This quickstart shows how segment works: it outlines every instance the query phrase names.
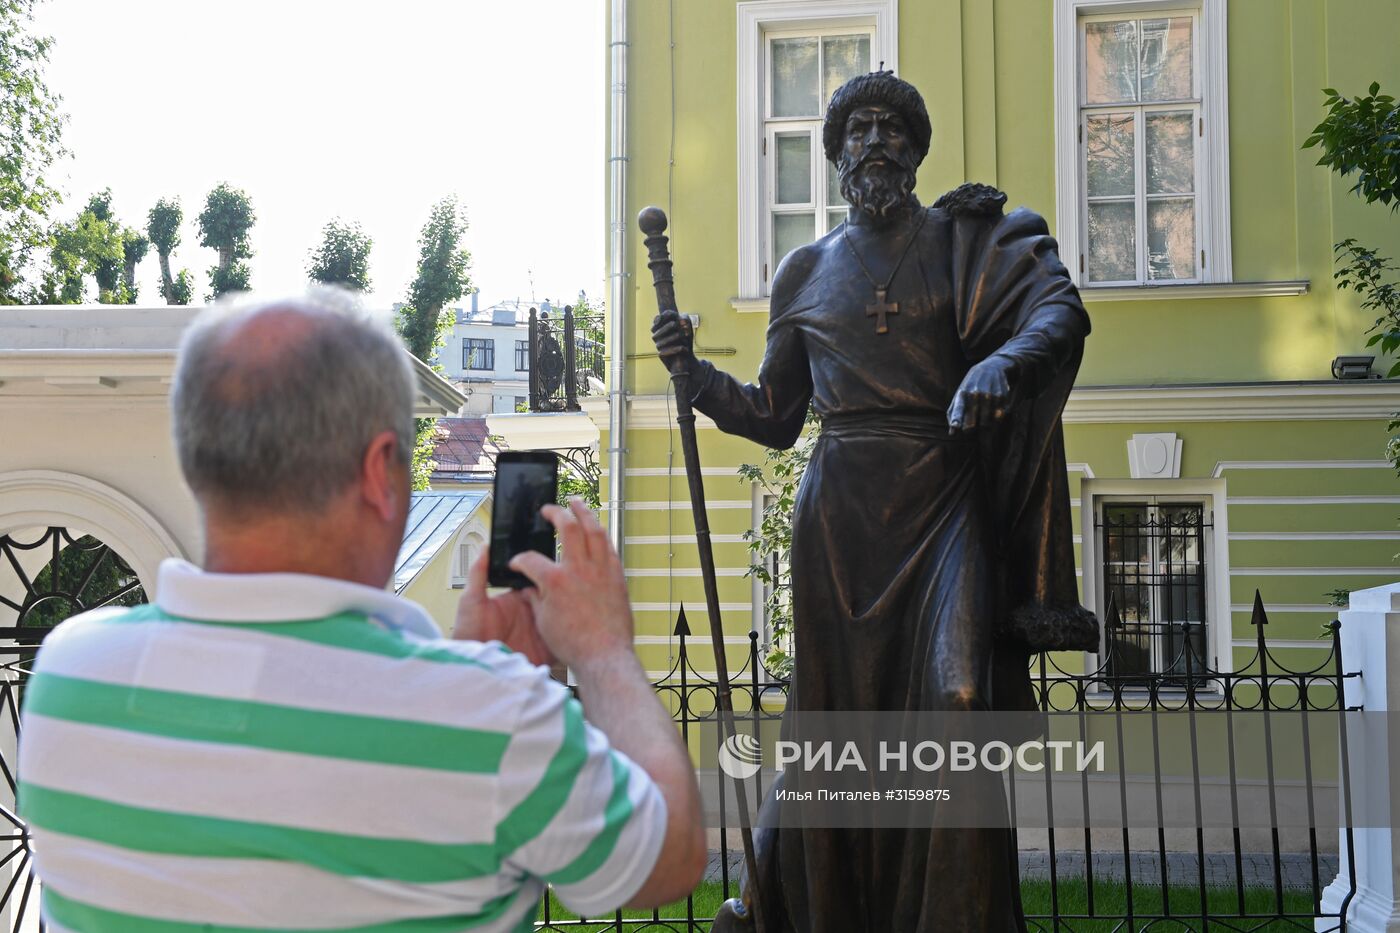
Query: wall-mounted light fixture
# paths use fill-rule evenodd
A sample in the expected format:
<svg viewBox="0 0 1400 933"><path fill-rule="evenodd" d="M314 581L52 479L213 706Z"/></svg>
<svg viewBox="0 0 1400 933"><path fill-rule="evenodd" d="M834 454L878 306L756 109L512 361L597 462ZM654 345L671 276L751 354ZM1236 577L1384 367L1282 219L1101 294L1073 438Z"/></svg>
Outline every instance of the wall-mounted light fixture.
<svg viewBox="0 0 1400 933"><path fill-rule="evenodd" d="M1375 357L1358 355L1343 355L1335 357L1331 365L1333 377L1339 380L1378 379L1382 376L1370 370Z"/></svg>

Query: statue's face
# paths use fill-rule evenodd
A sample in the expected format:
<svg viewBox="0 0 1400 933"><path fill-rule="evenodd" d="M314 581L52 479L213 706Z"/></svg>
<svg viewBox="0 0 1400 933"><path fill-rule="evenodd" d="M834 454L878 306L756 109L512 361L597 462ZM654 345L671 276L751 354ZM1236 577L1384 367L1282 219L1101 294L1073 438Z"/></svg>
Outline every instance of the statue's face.
<svg viewBox="0 0 1400 933"><path fill-rule="evenodd" d="M909 136L905 120L900 113L884 105L871 105L855 109L846 120L844 149L846 158L854 164L865 162L877 164L882 161L895 160L907 164L912 161Z"/></svg>
<svg viewBox="0 0 1400 933"><path fill-rule="evenodd" d="M912 142L904 116L892 108L878 104L859 107L847 117L842 154L837 165L842 195L855 207L874 219L886 218L906 202L914 186L916 163Z"/></svg>

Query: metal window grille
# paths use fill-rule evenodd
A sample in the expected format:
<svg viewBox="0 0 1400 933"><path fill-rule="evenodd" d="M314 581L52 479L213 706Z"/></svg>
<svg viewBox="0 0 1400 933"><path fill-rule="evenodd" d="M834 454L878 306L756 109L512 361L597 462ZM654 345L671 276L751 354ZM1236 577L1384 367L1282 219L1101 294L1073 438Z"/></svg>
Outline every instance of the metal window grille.
<svg viewBox="0 0 1400 933"><path fill-rule="evenodd" d="M1203 671L1207 666L1207 578L1206 529L1211 527L1203 502L1161 502L1103 502L1098 528L1102 547L1103 603L1106 607L1111 600L1116 607L1118 624L1105 628L1105 662L1109 674L1126 682L1156 680L1160 685L1184 687L1186 670Z"/></svg>

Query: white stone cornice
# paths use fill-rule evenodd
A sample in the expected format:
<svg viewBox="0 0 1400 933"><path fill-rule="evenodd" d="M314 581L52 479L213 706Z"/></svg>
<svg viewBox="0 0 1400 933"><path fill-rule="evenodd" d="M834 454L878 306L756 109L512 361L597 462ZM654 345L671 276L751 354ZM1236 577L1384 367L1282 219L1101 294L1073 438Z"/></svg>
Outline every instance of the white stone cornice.
<svg viewBox="0 0 1400 933"><path fill-rule="evenodd" d="M1387 419L1400 409L1400 380L1329 381L1157 386L1079 386L1072 391L1064 412L1064 423L1134 423L1180 421L1240 421L1369 419ZM676 424L674 399L661 395L647 395L628 397L628 426L640 429L665 429ZM583 403L593 422L605 425L608 401L602 398ZM697 413L697 427L714 429L714 421Z"/></svg>
<svg viewBox="0 0 1400 933"><path fill-rule="evenodd" d="M171 347L153 349L42 347L0 350L0 403L19 398L78 398L92 396L163 400L168 395L175 367L176 351L173 342ZM415 400L414 417L440 417L454 415L466 404L466 397L420 360L410 357L417 378L418 394ZM178 340L178 330L169 336Z"/></svg>
<svg viewBox="0 0 1400 933"><path fill-rule="evenodd" d="M627 422L629 429L665 429L676 426L675 399L668 395L634 395L627 398ZM609 402L608 398L598 398L581 403L585 411L599 427L606 427ZM696 427L704 429L715 429L716 425L709 417L696 412Z"/></svg>
<svg viewBox="0 0 1400 933"><path fill-rule="evenodd" d="M595 446L599 438L598 428L588 414L583 412L542 412L538 413L496 413L487 415L487 427L492 434L500 435L510 449L520 450L556 449Z"/></svg>
<svg viewBox="0 0 1400 933"><path fill-rule="evenodd" d="M1064 412L1065 423L1130 423L1180 421L1225 421L1375 419L1387 418L1400 409L1400 380L1342 380L1335 381L1156 386L1081 386L1073 389Z"/></svg>

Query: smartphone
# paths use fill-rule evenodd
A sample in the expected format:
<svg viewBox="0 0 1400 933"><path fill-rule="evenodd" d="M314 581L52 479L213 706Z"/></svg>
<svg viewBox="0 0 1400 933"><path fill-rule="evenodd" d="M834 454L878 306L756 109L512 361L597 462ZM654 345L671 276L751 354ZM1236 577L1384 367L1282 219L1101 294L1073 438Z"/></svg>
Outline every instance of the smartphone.
<svg viewBox="0 0 1400 933"><path fill-rule="evenodd" d="M558 455L552 451L502 451L497 455L489 555L488 583L492 586L520 589L534 585L525 576L511 569L508 564L519 553L533 550L551 559L555 558L555 529L540 513L542 506L557 502Z"/></svg>

